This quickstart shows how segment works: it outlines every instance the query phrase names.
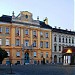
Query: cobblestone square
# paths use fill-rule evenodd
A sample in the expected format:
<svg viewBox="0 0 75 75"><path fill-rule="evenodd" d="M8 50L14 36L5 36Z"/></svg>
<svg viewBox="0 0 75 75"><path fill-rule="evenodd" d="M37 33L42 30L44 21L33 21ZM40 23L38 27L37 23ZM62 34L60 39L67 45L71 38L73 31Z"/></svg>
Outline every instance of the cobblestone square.
<svg viewBox="0 0 75 75"><path fill-rule="evenodd" d="M0 65L0 75L75 75L75 66L74 65L72 66L68 65L70 66L56 65L47 64L43 65L12 65L12 73L15 73L13 74L8 74L11 72L10 67L9 65L5 66L6 65Z"/></svg>

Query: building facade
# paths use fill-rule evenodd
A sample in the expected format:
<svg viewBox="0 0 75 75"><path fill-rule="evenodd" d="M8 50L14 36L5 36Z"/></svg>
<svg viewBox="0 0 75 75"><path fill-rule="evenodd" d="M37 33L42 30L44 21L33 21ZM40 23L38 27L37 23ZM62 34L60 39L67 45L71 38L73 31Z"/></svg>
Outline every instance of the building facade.
<svg viewBox="0 0 75 75"><path fill-rule="evenodd" d="M75 46L75 32L71 31L66 30L68 29L65 30L60 28L61 27L57 28L56 27L52 29L52 63L62 63L62 52L64 48L64 47L71 46Z"/></svg>
<svg viewBox="0 0 75 75"><path fill-rule="evenodd" d="M52 44L51 44L52 42L51 37L52 39L52 34L51 29L53 28L48 25L47 26L47 22L45 25L45 22L39 21L39 18L36 19L38 20L33 20L32 15L33 14L27 11L21 11L23 12L19 12L21 13L17 16L14 15L14 11L12 17L12 18L8 16L5 16L5 15L0 18L0 47L6 50L8 54L8 58L5 58L3 62L1 63L4 64L9 64L11 60L12 65L13 64L17 63L20 64L38 64L36 63L40 64L43 63L43 59L45 59L45 63L50 63L51 61L51 55L52 55L51 53L52 49L51 51Z"/></svg>

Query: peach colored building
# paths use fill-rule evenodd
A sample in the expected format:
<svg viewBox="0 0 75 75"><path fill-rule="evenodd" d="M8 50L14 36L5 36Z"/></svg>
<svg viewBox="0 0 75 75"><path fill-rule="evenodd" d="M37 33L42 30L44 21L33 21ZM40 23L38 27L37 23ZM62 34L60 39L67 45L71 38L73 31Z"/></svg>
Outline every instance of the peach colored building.
<svg viewBox="0 0 75 75"><path fill-rule="evenodd" d="M23 12L19 12L21 13L17 16L14 15L14 11L12 17L10 16L3 15L0 19L0 47L4 49L8 52L8 58L4 59L5 60L1 63L4 64L9 64L11 60L12 64L18 63L19 64L35 64L40 63L40 65L43 61L43 57L45 59L45 63L50 63L51 61L51 42L52 44L51 37L52 36L51 29L52 29L48 24L48 20L46 17L45 21L39 21L39 17L38 16L37 20L33 20L32 15L33 14L27 11L21 11Z"/></svg>

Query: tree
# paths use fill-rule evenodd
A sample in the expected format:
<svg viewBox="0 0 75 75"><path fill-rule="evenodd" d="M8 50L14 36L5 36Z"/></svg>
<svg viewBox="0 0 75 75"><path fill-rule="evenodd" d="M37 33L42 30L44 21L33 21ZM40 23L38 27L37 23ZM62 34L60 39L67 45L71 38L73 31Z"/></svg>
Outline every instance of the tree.
<svg viewBox="0 0 75 75"><path fill-rule="evenodd" d="M0 49L0 62L1 62L5 59L3 58L7 58L8 57L8 53L4 50L1 48Z"/></svg>

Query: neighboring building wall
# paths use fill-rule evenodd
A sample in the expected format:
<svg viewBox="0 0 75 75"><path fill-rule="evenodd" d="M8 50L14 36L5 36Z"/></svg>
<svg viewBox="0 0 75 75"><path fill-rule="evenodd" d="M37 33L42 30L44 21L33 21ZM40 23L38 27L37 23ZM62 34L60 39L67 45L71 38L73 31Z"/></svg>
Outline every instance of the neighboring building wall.
<svg viewBox="0 0 75 75"><path fill-rule="evenodd" d="M63 33L65 32L61 33L57 32L52 32L52 63L62 63L62 51L64 47L71 46L75 46L75 36L70 34L71 33L67 34ZM55 48L56 46L56 50ZM55 56L55 60L54 58ZM61 31L61 30L60 29L60 31Z"/></svg>

